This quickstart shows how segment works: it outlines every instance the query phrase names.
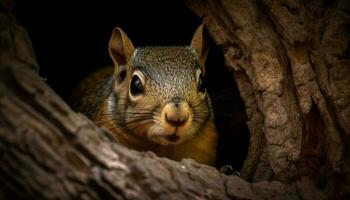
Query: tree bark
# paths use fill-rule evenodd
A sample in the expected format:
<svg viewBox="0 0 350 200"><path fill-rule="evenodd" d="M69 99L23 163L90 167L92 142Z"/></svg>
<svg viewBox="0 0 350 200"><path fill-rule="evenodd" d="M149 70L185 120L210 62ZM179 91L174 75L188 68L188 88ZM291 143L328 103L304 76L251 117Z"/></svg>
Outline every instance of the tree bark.
<svg viewBox="0 0 350 200"><path fill-rule="evenodd" d="M298 28L284 23L292 23L296 13L302 12L305 20L302 24L307 24L310 16L307 5L295 4L290 1L282 6L266 0L257 4L251 1L190 1L186 3L202 17L212 37L223 49L227 65L232 69L246 107L251 138L248 156L242 172L243 178L223 175L214 168L196 163L188 159L178 162L158 157L150 152L136 152L119 145L110 132L95 125L83 115L74 112L43 81L37 73L38 69L31 43L24 29L18 25L11 13L12 0L0 1L0 178L1 182L0 199L215 199L323 199L335 194L344 198L349 188L348 157L344 152L348 150L349 129L348 82L348 60L342 60L346 54L343 43L349 44L349 37L343 36L337 32L348 15L347 8L341 9L340 1L324 14L324 7L320 6L313 12L321 12L320 16L334 20L335 24L322 22L325 28L320 45L318 40L311 44L310 37L306 33L295 36L300 31L306 31L305 27ZM279 16L281 7L285 8L282 13L291 13L286 20ZM320 27L315 23L310 25L317 34Z"/></svg>
<svg viewBox="0 0 350 200"><path fill-rule="evenodd" d="M327 191L331 191L340 197L350 192L349 154L350 118L350 64L349 46L350 32L350 4L348 0L326 1L317 0L307 1L290 1L262 0L256 1L224 0L220 1L210 0L206 1L188 0L185 2L196 14L202 18L211 36L222 49L225 57L226 64L232 71L246 108L246 112L249 119L247 123L250 131L250 144L247 158L242 169L242 176L247 180L255 181L270 180L289 181L299 179L303 176L311 177Z"/></svg>

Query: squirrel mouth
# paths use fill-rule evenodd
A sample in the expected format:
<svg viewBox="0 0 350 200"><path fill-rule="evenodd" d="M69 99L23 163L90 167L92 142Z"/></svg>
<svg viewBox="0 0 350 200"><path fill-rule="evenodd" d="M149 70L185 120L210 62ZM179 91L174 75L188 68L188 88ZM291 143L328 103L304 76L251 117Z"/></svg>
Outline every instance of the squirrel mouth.
<svg viewBox="0 0 350 200"><path fill-rule="evenodd" d="M167 136L166 135L166 139L170 142L176 142L179 138L179 136L175 133L172 134Z"/></svg>

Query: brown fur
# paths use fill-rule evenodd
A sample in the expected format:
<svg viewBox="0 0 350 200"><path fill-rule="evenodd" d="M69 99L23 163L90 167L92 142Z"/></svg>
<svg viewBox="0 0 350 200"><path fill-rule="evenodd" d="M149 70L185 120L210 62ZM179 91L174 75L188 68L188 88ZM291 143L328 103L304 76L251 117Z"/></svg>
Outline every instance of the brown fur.
<svg viewBox="0 0 350 200"><path fill-rule="evenodd" d="M100 69L90 75L79 84L77 88L74 89L68 100L69 103L72 107L74 109L85 114L86 116L95 121L97 118L101 118L99 113L103 110L102 109L104 101L110 94L113 88L113 76L112 76L114 69L113 67L106 67L101 69Z"/></svg>

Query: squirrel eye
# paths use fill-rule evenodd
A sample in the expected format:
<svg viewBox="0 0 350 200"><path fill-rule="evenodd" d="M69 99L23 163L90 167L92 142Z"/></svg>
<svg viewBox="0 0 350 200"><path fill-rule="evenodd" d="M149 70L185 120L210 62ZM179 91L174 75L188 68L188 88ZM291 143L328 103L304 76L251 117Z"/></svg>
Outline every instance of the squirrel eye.
<svg viewBox="0 0 350 200"><path fill-rule="evenodd" d="M141 80L140 80L139 76L135 75L132 78L130 85L130 93L133 95L138 95L143 93L144 92L144 88Z"/></svg>
<svg viewBox="0 0 350 200"><path fill-rule="evenodd" d="M200 74L198 84L198 91L201 92L205 92L206 86L206 81L204 76L202 75L204 74Z"/></svg>

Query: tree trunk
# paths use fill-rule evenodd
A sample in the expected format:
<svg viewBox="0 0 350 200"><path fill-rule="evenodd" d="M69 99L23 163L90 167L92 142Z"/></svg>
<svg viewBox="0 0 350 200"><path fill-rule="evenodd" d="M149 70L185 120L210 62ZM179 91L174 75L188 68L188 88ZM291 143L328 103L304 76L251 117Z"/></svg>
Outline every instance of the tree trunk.
<svg viewBox="0 0 350 200"><path fill-rule="evenodd" d="M350 116L350 43L350 4L349 0L327 1L316 0L308 1L278 1L274 0L244 1L237 0L207 1L187 0L186 4L198 15L203 18L204 22L216 44L222 48L226 64L232 71L239 89L240 94L245 104L250 134L250 144L247 158L242 169L242 176L247 180L255 181L270 180L276 180L287 181L299 179L303 176L311 177L327 191L331 191L340 196L350 192L349 156Z"/></svg>
<svg viewBox="0 0 350 200"><path fill-rule="evenodd" d="M346 74L349 70L349 27L349 5L344 1L339 1L328 6L314 1L304 4L290 1L280 4L273 1L210 1L187 1L187 5L202 17L213 39L222 47L228 68L232 69L249 117L250 141L249 152L242 171L242 177L223 175L214 168L196 163L186 159L181 162L160 158L149 152L136 152L120 146L108 130L99 128L83 115L74 112L37 75L38 68L30 41L24 29L17 25L11 13L12 0L0 1L0 178L1 182L0 199L218 199L324 199L333 195L344 198L349 192L349 153L350 115L349 92L350 78Z"/></svg>

